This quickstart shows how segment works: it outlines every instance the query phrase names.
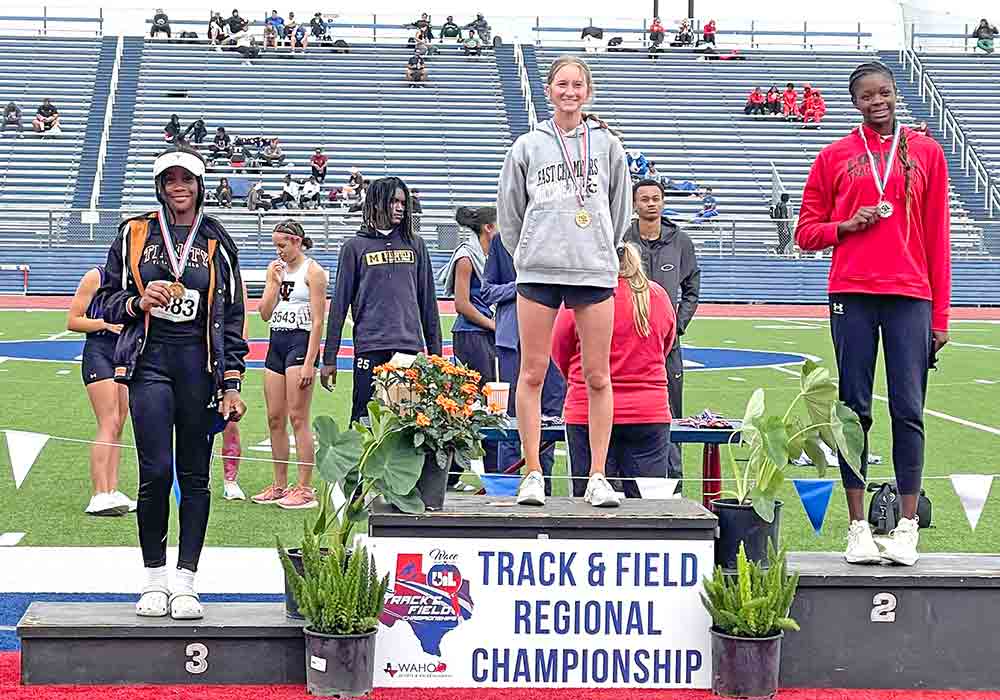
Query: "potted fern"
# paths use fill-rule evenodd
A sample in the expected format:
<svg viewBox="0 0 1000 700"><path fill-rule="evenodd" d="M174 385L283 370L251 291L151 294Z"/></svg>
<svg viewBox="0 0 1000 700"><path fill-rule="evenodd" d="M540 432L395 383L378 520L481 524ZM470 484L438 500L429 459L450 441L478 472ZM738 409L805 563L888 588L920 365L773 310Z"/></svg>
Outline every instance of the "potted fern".
<svg viewBox="0 0 1000 700"><path fill-rule="evenodd" d="M321 550L321 539L306 524L302 546L303 573L297 572L283 547L278 541L278 553L294 598L306 621L304 628L307 690L310 694L320 696L365 696L372 690L374 675L375 640L379 618L383 611L388 583L388 574L379 579L374 560L363 546L350 553L338 541L325 557Z"/></svg>
<svg viewBox="0 0 1000 700"><path fill-rule="evenodd" d="M777 493L784 482L789 461L805 452L814 464L818 475L823 478L829 465L819 442L844 455L846 461L859 475L864 434L859 418L852 409L838 399L838 392L828 369L808 360L802 365L799 392L783 412L768 413L764 388L755 390L747 404L741 428L742 445L727 444L723 453L734 478L735 488L711 502L719 521L719 537L716 548L716 563L729 570L735 567L738 548L744 543L748 558L760 563L766 562L768 541L777 546L779 533L781 501L777 500ZM746 462L738 466L734 452L737 448L742 450Z"/></svg>
<svg viewBox="0 0 1000 700"><path fill-rule="evenodd" d="M771 698L776 694L779 680L781 641L785 631L799 631L799 626L789 615L798 582L798 574L789 576L786 572L784 549L776 553L773 544L768 541L768 566L748 559L743 543L739 545L735 575L725 573L722 567L716 566L712 579L706 578L701 598L714 623L711 629L713 674L712 690L717 696L738 698Z"/></svg>

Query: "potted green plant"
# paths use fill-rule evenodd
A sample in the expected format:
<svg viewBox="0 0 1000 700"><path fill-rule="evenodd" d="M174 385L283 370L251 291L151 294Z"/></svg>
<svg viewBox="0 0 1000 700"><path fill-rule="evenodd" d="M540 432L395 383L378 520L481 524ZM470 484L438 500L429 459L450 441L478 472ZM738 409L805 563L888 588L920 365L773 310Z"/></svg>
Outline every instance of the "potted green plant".
<svg viewBox="0 0 1000 700"><path fill-rule="evenodd" d="M778 690L781 643L784 631L799 631L799 626L789 615L798 582L798 573L790 576L786 573L784 549L776 553L773 544L768 540L768 566L749 560L741 542L739 547L735 575L727 574L720 566L716 566L712 579L704 578L701 600L712 618L711 639L713 678L712 689L715 694L724 697L753 698L772 698Z"/></svg>
<svg viewBox="0 0 1000 700"><path fill-rule="evenodd" d="M278 553L293 595L306 621L304 629L307 690L313 696L365 696L372 690L374 675L375 640L379 618L383 611L389 575L379 578L374 559L363 546L350 553L339 543L335 543L325 557L321 551L321 539L307 523L302 544L303 572L297 572L282 545L278 541Z"/></svg>
<svg viewBox="0 0 1000 700"><path fill-rule="evenodd" d="M719 538L716 548L716 563L729 570L735 566L738 547L742 541L751 560L765 563L768 540L777 546L780 526L781 501L777 500L778 491L784 482L789 461L805 452L815 466L818 476L824 477L828 464L820 442L844 455L846 461L859 474L864 435L858 415L838 398L837 388L827 369L808 359L802 366L799 392L782 413L767 413L764 388L755 390L747 404L741 428L741 445L728 444L723 452L732 472L735 489L724 492L725 497L713 500L712 506L719 519ZM746 461L740 467L733 452L741 449Z"/></svg>

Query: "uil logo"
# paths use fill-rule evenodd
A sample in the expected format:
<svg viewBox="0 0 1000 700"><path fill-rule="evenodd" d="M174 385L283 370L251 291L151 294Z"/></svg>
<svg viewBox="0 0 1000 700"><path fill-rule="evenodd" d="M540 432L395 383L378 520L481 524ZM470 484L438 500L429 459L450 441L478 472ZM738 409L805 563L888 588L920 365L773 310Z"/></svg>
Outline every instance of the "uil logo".
<svg viewBox="0 0 1000 700"><path fill-rule="evenodd" d="M294 280L292 281L282 281L280 287L279 292L279 296L281 301L289 301L292 290L293 291L295 284Z"/></svg>

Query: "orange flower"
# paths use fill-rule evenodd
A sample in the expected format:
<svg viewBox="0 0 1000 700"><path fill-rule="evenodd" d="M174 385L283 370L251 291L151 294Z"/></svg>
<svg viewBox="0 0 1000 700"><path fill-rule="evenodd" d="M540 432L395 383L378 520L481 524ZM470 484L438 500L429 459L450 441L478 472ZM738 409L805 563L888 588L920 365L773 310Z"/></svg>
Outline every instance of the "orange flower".
<svg viewBox="0 0 1000 700"><path fill-rule="evenodd" d="M416 417L416 424L421 427L426 427L430 426L431 422L427 416L421 412L417 412Z"/></svg>
<svg viewBox="0 0 1000 700"><path fill-rule="evenodd" d="M415 382L412 387L414 392L420 394L424 393L426 390L426 386L418 382Z"/></svg>
<svg viewBox="0 0 1000 700"><path fill-rule="evenodd" d="M467 375L472 382L476 384L480 382L481 378L481 374L474 370L468 370Z"/></svg>
<svg viewBox="0 0 1000 700"><path fill-rule="evenodd" d="M484 386L481 390L481 393L485 396L489 396L490 392L489 388Z"/></svg>
<svg viewBox="0 0 1000 700"><path fill-rule="evenodd" d="M478 388L476 384L470 383L466 383L461 386L460 392L468 396L474 395L478 392Z"/></svg>
<svg viewBox="0 0 1000 700"><path fill-rule="evenodd" d="M499 403L494 402L489 404L488 408L490 412L495 413L500 413L506 408Z"/></svg>
<svg viewBox="0 0 1000 700"><path fill-rule="evenodd" d="M471 417L473 413L473 411L470 405L466 405L462 410L462 415L467 418Z"/></svg>
<svg viewBox="0 0 1000 700"><path fill-rule="evenodd" d="M435 403L447 412L454 415L458 410L458 404L453 400L442 395L439 395L435 401Z"/></svg>
<svg viewBox="0 0 1000 700"><path fill-rule="evenodd" d="M410 368L405 371L404 374L405 378L412 380L416 380L419 376L418 372L414 369Z"/></svg>

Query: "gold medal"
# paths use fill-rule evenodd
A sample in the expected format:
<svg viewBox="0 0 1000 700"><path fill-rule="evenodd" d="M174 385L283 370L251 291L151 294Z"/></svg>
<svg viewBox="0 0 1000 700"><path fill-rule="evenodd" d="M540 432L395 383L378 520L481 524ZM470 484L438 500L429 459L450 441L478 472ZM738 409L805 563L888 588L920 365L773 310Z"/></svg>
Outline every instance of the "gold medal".
<svg viewBox="0 0 1000 700"><path fill-rule="evenodd" d="M575 216L575 221L578 227L583 228L590 226L592 219L591 215L588 211L584 209L580 209Z"/></svg>
<svg viewBox="0 0 1000 700"><path fill-rule="evenodd" d="M893 214L893 205L887 201L883 200L878 203L877 207L877 211L880 218L890 218Z"/></svg>
<svg viewBox="0 0 1000 700"><path fill-rule="evenodd" d="M170 297L174 299L182 299L186 292L184 285L178 281L169 284L168 289Z"/></svg>

